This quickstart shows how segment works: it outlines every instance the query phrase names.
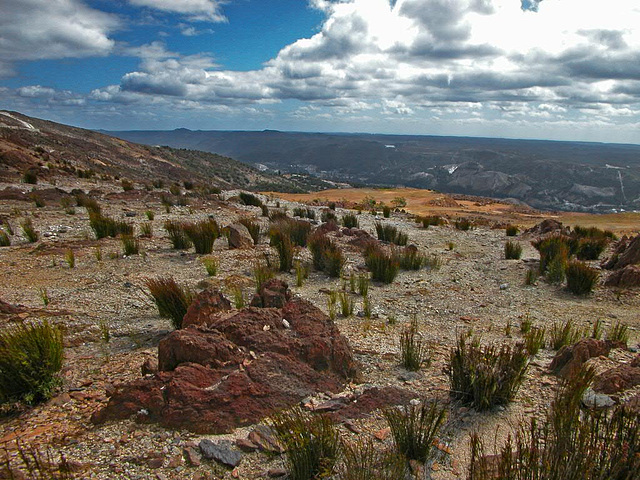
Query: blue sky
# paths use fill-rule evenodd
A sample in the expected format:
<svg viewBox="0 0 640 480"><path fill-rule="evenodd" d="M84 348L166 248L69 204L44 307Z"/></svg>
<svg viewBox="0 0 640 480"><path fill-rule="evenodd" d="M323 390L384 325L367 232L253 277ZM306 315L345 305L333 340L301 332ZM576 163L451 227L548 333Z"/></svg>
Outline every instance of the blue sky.
<svg viewBox="0 0 640 480"><path fill-rule="evenodd" d="M166 0L3 0L0 4L0 108L18 110L26 114L89 128L122 129L266 129L490 136L640 143L640 4L635 0L588 2L579 0Z"/></svg>

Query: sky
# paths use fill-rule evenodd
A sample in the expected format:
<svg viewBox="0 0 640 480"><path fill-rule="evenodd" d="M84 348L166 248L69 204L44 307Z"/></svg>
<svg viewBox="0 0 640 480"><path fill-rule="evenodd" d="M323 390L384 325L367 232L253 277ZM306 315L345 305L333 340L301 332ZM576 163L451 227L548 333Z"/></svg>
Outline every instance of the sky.
<svg viewBox="0 0 640 480"><path fill-rule="evenodd" d="M640 0L325 0L0 0L0 108L87 128L113 130L189 128L193 129L306 131L479 136L629 143L640 143Z"/></svg>

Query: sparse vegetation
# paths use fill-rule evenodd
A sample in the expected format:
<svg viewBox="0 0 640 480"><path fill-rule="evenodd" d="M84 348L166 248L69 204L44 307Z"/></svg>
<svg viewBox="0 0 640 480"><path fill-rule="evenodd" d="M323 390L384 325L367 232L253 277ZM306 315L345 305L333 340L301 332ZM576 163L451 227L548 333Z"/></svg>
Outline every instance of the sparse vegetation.
<svg viewBox="0 0 640 480"><path fill-rule="evenodd" d="M151 238L153 235L153 227L152 223L148 222L144 222L140 224L140 236L146 238Z"/></svg>
<svg viewBox="0 0 640 480"><path fill-rule="evenodd" d="M418 371L422 365L430 363L430 354L428 344L422 339L418 329L418 323L417 318L415 315L409 324L403 330L400 335L400 343L401 363L404 368L409 371Z"/></svg>
<svg viewBox="0 0 640 480"><path fill-rule="evenodd" d="M408 242L408 237L405 233L399 232L396 227L388 224L376 223L375 225L377 236L380 241L384 241L388 242L393 243L400 246L405 246Z"/></svg>
<svg viewBox="0 0 640 480"><path fill-rule="evenodd" d="M350 295L346 292L343 291L339 293L338 297L340 305L340 309L342 316L346 318L352 316L354 311L354 302Z"/></svg>
<svg viewBox="0 0 640 480"><path fill-rule="evenodd" d="M140 249L139 244L139 240L131 235L121 235L121 241L123 249L123 254L126 256L137 255Z"/></svg>
<svg viewBox="0 0 640 480"><path fill-rule="evenodd" d="M22 178L22 182L28 184L36 184L38 183L38 179L37 170L33 169L27 169L23 174Z"/></svg>
<svg viewBox="0 0 640 480"><path fill-rule="evenodd" d="M505 255L505 259L509 260L510 259L520 259L522 252L522 246L517 242L507 241L504 249Z"/></svg>
<svg viewBox="0 0 640 480"><path fill-rule="evenodd" d="M630 335L628 326L618 321L612 326L607 334L607 339L616 342L620 342L626 345L628 344Z"/></svg>
<svg viewBox="0 0 640 480"><path fill-rule="evenodd" d="M234 301L234 305L236 309L240 309L244 308L245 304L244 296L243 293L242 289L238 287L234 287L232 290Z"/></svg>
<svg viewBox="0 0 640 480"><path fill-rule="evenodd" d="M418 249L414 247L406 247L402 249L394 251L394 255L398 262L400 268L404 270L418 270L427 264L427 259L424 255L419 253Z"/></svg>
<svg viewBox="0 0 640 480"><path fill-rule="evenodd" d="M456 229L463 231L467 231L472 229L473 228L473 224L469 219L465 218L459 218L455 220L454 225Z"/></svg>
<svg viewBox="0 0 640 480"><path fill-rule="evenodd" d="M37 231L36 231L30 218L29 218L22 221L21 226L23 233L25 237L30 243L34 243L38 241L39 235Z"/></svg>
<svg viewBox="0 0 640 480"><path fill-rule="evenodd" d="M549 346L554 350L558 350L564 346L572 345L581 339L587 336L586 332L582 329L574 325L573 320L568 320L563 324L559 322L553 322L550 333L550 341Z"/></svg>
<svg viewBox="0 0 640 480"><path fill-rule="evenodd" d="M538 277L538 270L533 268L529 268L526 273L525 276L525 285L535 285L537 281Z"/></svg>
<svg viewBox="0 0 640 480"><path fill-rule="evenodd" d="M527 369L529 355L523 343L518 343L513 347L506 345L481 346L478 339L469 339L467 334L461 334L458 338L456 347L451 350L448 369L452 397L481 411L486 410L498 405L504 405L511 401L523 380Z"/></svg>
<svg viewBox="0 0 640 480"><path fill-rule="evenodd" d="M145 213L146 216L149 221L153 221L155 218L155 213L151 210L146 210Z"/></svg>
<svg viewBox="0 0 640 480"><path fill-rule="evenodd" d="M369 289L370 282L368 274L365 273L363 274L358 275L357 282L357 288L358 294L364 297L367 297Z"/></svg>
<svg viewBox="0 0 640 480"><path fill-rule="evenodd" d="M145 279L145 284L149 290L155 302L161 317L170 319L175 329L181 329L183 318L193 298L193 294L190 289L182 287L171 277L167 278Z"/></svg>
<svg viewBox="0 0 640 480"><path fill-rule="evenodd" d="M63 363L63 342L61 330L47 321L39 323L23 323L5 328L0 334L0 403L20 401L30 404L34 404L50 398L55 389L60 383L58 375Z"/></svg>
<svg viewBox="0 0 640 480"><path fill-rule="evenodd" d="M585 263L578 261L573 261L568 263L565 273L567 281L567 289L572 293L576 295L586 295L592 292L596 285L600 276L598 270Z"/></svg>
<svg viewBox="0 0 640 480"><path fill-rule="evenodd" d="M340 248L332 242L330 238L321 232L317 232L309 237L308 245L312 255L314 268L325 272L331 277L336 278L340 276L345 260Z"/></svg>
<svg viewBox="0 0 640 480"><path fill-rule="evenodd" d="M519 230L517 226L513 225L508 225L505 230L506 234L506 236L512 237L517 235L519 232Z"/></svg>
<svg viewBox="0 0 640 480"><path fill-rule="evenodd" d="M46 206L46 203L42 197L42 196L35 192L30 195L31 200L34 201L35 207L38 208L42 208Z"/></svg>
<svg viewBox="0 0 640 480"><path fill-rule="evenodd" d="M201 261L207 272L208 276L216 276L218 271L219 266L219 262L217 258L213 257L202 257Z"/></svg>
<svg viewBox="0 0 640 480"><path fill-rule="evenodd" d="M50 299L47 288L43 287L39 288L39 295L45 307L50 304Z"/></svg>
<svg viewBox="0 0 640 480"><path fill-rule="evenodd" d="M384 207L383 205L383 217L385 218L389 218L391 213L391 209L390 207L385 205Z"/></svg>
<svg viewBox="0 0 640 480"><path fill-rule="evenodd" d="M356 215L351 213L349 214L345 214L342 218L342 223L345 228L359 228L359 223Z"/></svg>
<svg viewBox="0 0 640 480"><path fill-rule="evenodd" d="M393 282L399 271L399 264L397 259L392 255L386 252L379 245L372 245L364 251L366 267L370 270L372 279L378 281L389 284Z"/></svg>
<svg viewBox="0 0 640 480"><path fill-rule="evenodd" d="M192 243L184 228L184 224L185 223L171 220L165 221L164 227L168 235L172 245L174 249L187 249L191 247Z"/></svg>
<svg viewBox="0 0 640 480"><path fill-rule="evenodd" d="M108 237L115 237L120 234L123 235L133 235L133 226L124 221L118 221L93 210L89 210L90 226L96 236L97 239Z"/></svg>
<svg viewBox="0 0 640 480"><path fill-rule="evenodd" d="M211 254L215 240L220 236L220 229L218 223L210 218L208 219L192 223L187 223L182 226L183 230L193 245L197 254Z"/></svg>
<svg viewBox="0 0 640 480"><path fill-rule="evenodd" d="M274 277L274 273L272 268L268 265L264 263L258 262L253 266L253 275L256 285L256 292L259 292L263 284L270 279Z"/></svg>
<svg viewBox="0 0 640 480"><path fill-rule="evenodd" d="M406 459L401 455L393 451L386 450L382 450L370 440L363 440L359 439L352 443L343 443L342 449L343 453L343 463L340 468L339 480L396 480L406 478L407 472L407 468Z"/></svg>
<svg viewBox="0 0 640 480"><path fill-rule="evenodd" d="M530 356L534 356L544 347L545 341L545 336L546 330L543 328L533 327L524 335L525 347L526 351L528 352Z"/></svg>
<svg viewBox="0 0 640 480"><path fill-rule="evenodd" d="M0 230L0 247L4 247L12 245L10 239L8 235L4 230Z"/></svg>

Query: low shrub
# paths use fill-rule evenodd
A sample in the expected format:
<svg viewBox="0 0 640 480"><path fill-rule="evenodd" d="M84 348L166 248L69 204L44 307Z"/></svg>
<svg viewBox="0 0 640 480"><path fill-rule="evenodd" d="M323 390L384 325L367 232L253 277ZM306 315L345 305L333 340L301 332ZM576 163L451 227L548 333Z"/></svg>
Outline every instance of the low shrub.
<svg viewBox="0 0 640 480"><path fill-rule="evenodd" d="M279 256L279 270L283 272L289 272L293 266L294 246L287 231L276 229L271 229L269 233L270 237L270 245L275 248Z"/></svg>
<svg viewBox="0 0 640 480"><path fill-rule="evenodd" d="M276 437L285 448L288 476L289 480L310 480L316 478L328 478L333 472L340 453L340 437L334 422L328 416L304 413L300 407L296 407L273 416L271 421Z"/></svg>
<svg viewBox="0 0 640 480"><path fill-rule="evenodd" d="M505 230L506 234L506 236L513 237L511 236L516 236L519 232L519 230L517 226L513 225L508 225Z"/></svg>
<svg viewBox="0 0 640 480"><path fill-rule="evenodd" d="M33 169L27 169L23 174L22 179L23 183L30 184L36 184L38 183L38 179L37 170Z"/></svg>
<svg viewBox="0 0 640 480"><path fill-rule="evenodd" d="M139 241L137 238L130 235L121 235L121 241L123 249L123 254L126 256L136 255L139 254L140 247L139 245Z"/></svg>
<svg viewBox="0 0 640 480"><path fill-rule="evenodd" d="M63 364L63 340L61 330L47 321L40 323L25 323L11 326L4 329L0 334L0 403L22 401L28 404L34 404L50 398L55 389L61 383L58 374Z"/></svg>
<svg viewBox="0 0 640 480"><path fill-rule="evenodd" d="M31 218L23 220L21 224L22 230L25 237L30 243L34 243L38 241L39 237L38 233L35 229L33 225Z"/></svg>
<svg viewBox="0 0 640 480"><path fill-rule="evenodd" d="M46 202L44 200L40 195L36 193L31 193L30 196L31 200L34 201L35 207L38 208L42 208L46 206Z"/></svg>
<svg viewBox="0 0 640 480"><path fill-rule="evenodd" d="M312 220L316 218L316 214L314 209L308 208L297 207L293 209L293 216L296 217L312 219Z"/></svg>
<svg viewBox="0 0 640 480"><path fill-rule="evenodd" d="M383 411L390 428L396 450L408 460L414 460L425 463L432 457L435 450L434 443L446 418L446 410L435 402L423 402L419 405L411 405L407 407L399 407L389 408Z"/></svg>
<svg viewBox="0 0 640 480"><path fill-rule="evenodd" d="M78 206L86 208L87 212L91 213L92 212L99 214L101 213L101 208L98 202L94 199L90 197L82 192L75 193L76 202Z"/></svg>
<svg viewBox="0 0 640 480"><path fill-rule="evenodd" d="M567 289L572 293L576 295L586 295L592 292L598 282L600 276L599 271L583 262L577 261L568 262L565 273L567 282Z"/></svg>
<svg viewBox="0 0 640 480"><path fill-rule="evenodd" d="M554 234L532 242L532 244L540 254L540 272L545 275L552 261L558 259L566 263L571 253L571 248L570 239L564 235Z"/></svg>
<svg viewBox="0 0 640 480"><path fill-rule="evenodd" d="M132 191L134 188L134 186L132 182L128 180L124 179L121 181L121 185L123 189L124 192Z"/></svg>
<svg viewBox="0 0 640 480"><path fill-rule="evenodd" d="M354 214L345 214L342 218L342 223L345 228L359 228L359 223L356 215Z"/></svg>
<svg viewBox="0 0 640 480"><path fill-rule="evenodd" d="M220 228L217 222L212 219L207 219L196 222L183 224L183 228L184 232L187 236L193 245L197 254L209 254L213 251L213 247L216 239L220 236Z"/></svg>
<svg viewBox="0 0 640 480"><path fill-rule="evenodd" d="M404 368L409 371L418 371L423 364L428 364L430 360L429 348L427 343L423 341L419 332L417 319L414 315L409 325L404 328L400 335L400 342L401 363Z"/></svg>
<svg viewBox="0 0 640 480"><path fill-rule="evenodd" d="M525 285L535 285L536 282L538 278L538 270L534 268L529 268L526 273L525 276Z"/></svg>
<svg viewBox="0 0 640 480"><path fill-rule="evenodd" d="M185 224L182 222L171 220L167 220L164 225L165 230L166 230L173 248L178 250L187 249L192 246L192 242L185 230Z"/></svg>
<svg viewBox="0 0 640 480"><path fill-rule="evenodd" d="M149 221L153 221L155 217L155 213L153 211L149 210L145 211L145 213L146 216Z"/></svg>
<svg viewBox="0 0 640 480"><path fill-rule="evenodd" d="M609 242L608 238L604 237L602 238L581 238L578 243L576 255L579 260L597 260L605 249Z"/></svg>
<svg viewBox="0 0 640 480"><path fill-rule="evenodd" d="M96 236L97 239L108 237L115 237L120 234L123 235L133 235L133 226L124 221L118 221L93 210L89 210L90 226Z"/></svg>
<svg viewBox="0 0 640 480"><path fill-rule="evenodd" d="M373 246L375 247L365 249L365 263L371 274L373 280L389 284L393 282L399 271L399 264L397 259L392 255L386 252L378 246Z"/></svg>
<svg viewBox="0 0 640 480"><path fill-rule="evenodd" d="M260 224L252 218L244 217L239 220L240 224L244 225L247 229L255 245L259 244L260 232Z"/></svg>
<svg viewBox="0 0 640 480"><path fill-rule="evenodd" d="M329 237L320 232L316 232L309 237L308 246L312 254L314 268L325 272L331 277L339 277L345 262L345 259L339 247L333 243Z"/></svg>
<svg viewBox="0 0 640 480"><path fill-rule="evenodd" d="M263 206L263 202L256 196L246 192L242 192L238 195L243 204L247 205L248 206L254 206L261 207Z"/></svg>
<svg viewBox="0 0 640 480"><path fill-rule="evenodd" d="M4 230L0 230L0 247L10 246L12 244L8 235Z"/></svg>
<svg viewBox="0 0 640 480"><path fill-rule="evenodd" d="M336 224L338 220L336 215L334 211L328 210L324 210L321 215L321 221L324 223L332 222L336 222Z"/></svg>
<svg viewBox="0 0 640 480"><path fill-rule="evenodd" d="M418 223L422 224L423 228L427 228L430 226L437 226L444 225L445 221L441 216L437 215L432 215L430 216L418 217Z"/></svg>
<svg viewBox="0 0 640 480"><path fill-rule="evenodd" d="M506 404L512 400L524 378L528 365L528 359L529 355L523 343L518 343L513 347L506 345L481 346L477 338L468 342L468 335L462 334L458 337L456 347L452 349L449 357L448 374L451 386L451 395L465 404L469 404L479 411L490 409L494 406Z"/></svg>
<svg viewBox="0 0 640 480"><path fill-rule="evenodd" d="M522 247L519 242L507 241L505 245L504 251L505 255L505 259L509 260L510 259L516 259L516 260L521 258L522 251Z"/></svg>
<svg viewBox="0 0 640 480"><path fill-rule="evenodd" d="M149 290L155 302L161 317L170 319L175 329L180 329L182 326L182 322L187 310L193 299L193 294L190 289L179 286L171 276L167 278L145 279L145 284Z"/></svg>
<svg viewBox="0 0 640 480"><path fill-rule="evenodd" d="M389 206L383 206L383 216L384 218L388 218L390 217L391 209Z"/></svg>
<svg viewBox="0 0 640 480"><path fill-rule="evenodd" d="M394 255L398 263L400 268L404 270L418 270L427 264L428 260L426 256L419 253L418 249L413 247L406 247L403 249L394 251Z"/></svg>
<svg viewBox="0 0 640 480"><path fill-rule="evenodd" d="M219 266L219 262L217 258L213 257L202 257L201 261L207 272L208 276L213 276L217 275L218 270Z"/></svg>

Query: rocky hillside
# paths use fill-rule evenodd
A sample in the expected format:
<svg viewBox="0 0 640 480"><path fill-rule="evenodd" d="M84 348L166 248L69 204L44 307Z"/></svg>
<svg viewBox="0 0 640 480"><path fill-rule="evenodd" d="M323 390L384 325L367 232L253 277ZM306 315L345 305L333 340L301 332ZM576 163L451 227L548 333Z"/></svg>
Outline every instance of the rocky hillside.
<svg viewBox="0 0 640 480"><path fill-rule="evenodd" d="M223 189L234 188L296 192L310 191L325 187L327 183L305 176L284 177L261 172L245 164L220 155L191 150L139 145L100 133L33 118L14 112L0 111L0 181L14 182L20 179L26 170L32 170L40 178L52 178L59 175L84 178L123 179L146 184L158 181L168 183L185 181Z"/></svg>

